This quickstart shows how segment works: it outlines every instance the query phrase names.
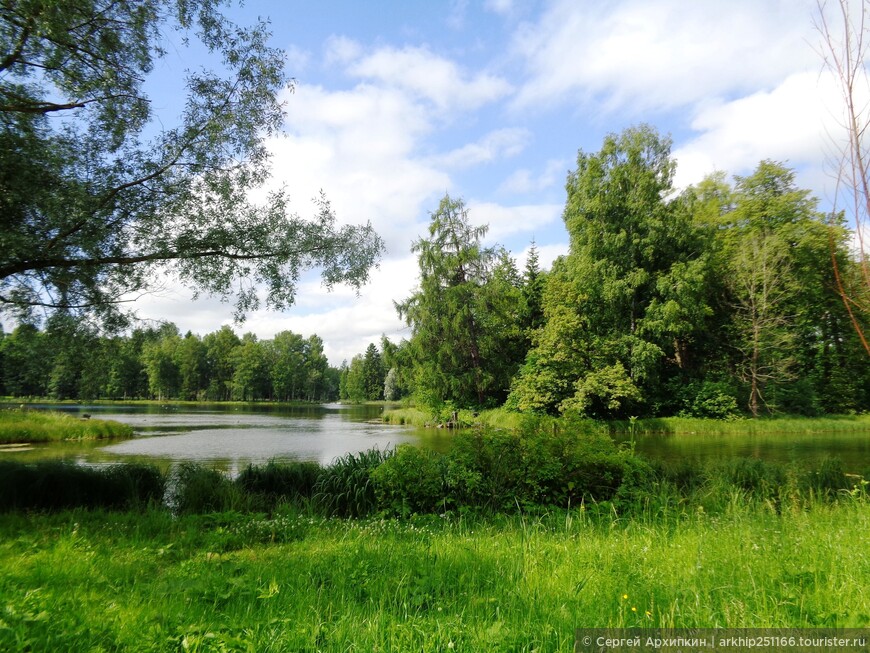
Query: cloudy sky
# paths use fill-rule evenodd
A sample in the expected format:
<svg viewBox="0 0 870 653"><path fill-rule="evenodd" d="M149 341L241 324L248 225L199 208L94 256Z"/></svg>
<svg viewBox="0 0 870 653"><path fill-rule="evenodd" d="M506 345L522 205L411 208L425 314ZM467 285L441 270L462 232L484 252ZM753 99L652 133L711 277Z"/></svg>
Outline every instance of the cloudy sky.
<svg viewBox="0 0 870 653"><path fill-rule="evenodd" d="M396 316L392 301L406 298L415 286L416 262L410 243L426 233L429 216L445 193L465 199L473 223L490 225L488 241L506 246L522 264L531 241L536 242L545 265L567 250L567 234L561 219L566 174L574 167L578 150L597 152L605 135L645 121L673 138L680 187L696 182L714 170L746 175L763 159L780 160L798 171L798 181L824 201L829 194L825 162L831 135L837 133L835 88L822 69L814 23L815 0L471 0L394 2L249 0L231 15L241 24L263 15L271 18L275 45L286 50L288 70L298 85L287 97L286 135L272 143L275 183L287 184L298 214L313 213L312 199L322 188L343 223L371 222L387 243L387 254L360 295L341 287L327 294L315 274L303 282L296 307L283 313L254 312L238 330L267 338L282 330L322 336L331 364L339 365L385 334L396 342L410 332ZM206 298L192 304L186 292L170 288L141 302L140 317L171 319L182 329L204 334L231 322L230 307ZM167 62L159 73L167 75L196 63L180 52L181 62Z"/></svg>

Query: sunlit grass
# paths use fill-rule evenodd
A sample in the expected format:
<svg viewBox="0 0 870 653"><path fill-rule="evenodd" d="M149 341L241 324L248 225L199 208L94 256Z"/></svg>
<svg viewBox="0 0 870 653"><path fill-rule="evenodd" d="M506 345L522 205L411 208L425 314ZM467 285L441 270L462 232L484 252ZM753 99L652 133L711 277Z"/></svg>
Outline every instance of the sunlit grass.
<svg viewBox="0 0 870 653"><path fill-rule="evenodd" d="M732 434L747 435L770 434L791 434L856 431L870 432L870 415L840 415L821 417L777 417L753 419L720 420L672 417L664 418L637 419L633 424L628 421L613 421L604 423L612 434L628 434L633 426L635 435L664 434L674 435L689 434Z"/></svg>
<svg viewBox="0 0 870 653"><path fill-rule="evenodd" d="M130 437L134 433L131 426L108 420L92 419L84 419L57 412L7 409L0 411L0 443L6 444L11 443L42 442L66 440L96 439Z"/></svg>
<svg viewBox="0 0 870 653"><path fill-rule="evenodd" d="M859 497L778 513L763 502L749 501L736 494L725 512L712 516L695 508L623 519L574 510L541 515L481 518L428 516L404 521L327 519L289 511L267 517L232 513L174 518L163 510L144 514L75 512L51 516L0 515L0 650L320 650L571 651L574 628L599 626L704 627L864 627L870 619L870 595L865 592L870 562L861 545L870 527L870 507Z"/></svg>

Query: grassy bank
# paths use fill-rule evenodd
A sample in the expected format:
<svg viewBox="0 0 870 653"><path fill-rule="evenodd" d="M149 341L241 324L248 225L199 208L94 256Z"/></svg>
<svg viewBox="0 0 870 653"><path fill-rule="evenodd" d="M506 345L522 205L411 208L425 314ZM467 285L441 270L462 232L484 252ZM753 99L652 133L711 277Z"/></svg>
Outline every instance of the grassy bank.
<svg viewBox="0 0 870 653"><path fill-rule="evenodd" d="M270 518L232 513L174 518L164 511L137 513L68 512L50 516L0 515L0 650L391 651L565 651L573 647L573 628L587 626L716 627L863 627L870 623L870 595L865 591L870 562L860 543L870 528L870 507L861 500L814 504L806 510L778 514L763 504L735 498L726 512L713 517L697 510L633 519L593 518L580 509L530 517L457 518L421 517L403 521L325 519L287 510Z"/></svg>
<svg viewBox="0 0 870 653"><path fill-rule="evenodd" d="M0 444L46 442L52 441L132 437L133 432L132 427L114 421L95 419L83 419L58 412L0 409Z"/></svg>
<svg viewBox="0 0 870 653"><path fill-rule="evenodd" d="M450 422L459 427L470 427L479 426L514 431L554 431L570 429L604 432L613 435L666 435L699 434L723 435L732 434L748 435L763 434L801 434L827 432L870 432L870 415L836 415L821 417L794 417L782 416L751 419L722 420L674 417L603 421L525 414L510 411L500 408L476 412L465 410L430 413L415 406L384 411L383 421L387 423L412 425L420 427L443 426Z"/></svg>

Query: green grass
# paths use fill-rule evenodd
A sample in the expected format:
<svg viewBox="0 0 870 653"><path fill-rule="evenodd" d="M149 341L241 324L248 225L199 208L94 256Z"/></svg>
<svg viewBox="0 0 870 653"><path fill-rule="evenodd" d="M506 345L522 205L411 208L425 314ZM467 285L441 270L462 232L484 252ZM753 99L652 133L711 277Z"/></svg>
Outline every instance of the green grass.
<svg viewBox="0 0 870 653"><path fill-rule="evenodd" d="M571 651L575 627L866 627L870 621L870 595L865 591L870 565L863 542L870 527L870 506L861 499L815 503L802 510L777 513L763 502L747 501L736 495L721 515L675 506L672 511L629 519L591 515L582 509L541 515L485 518L429 517L399 521L326 519L288 511L271 517L230 513L172 518L165 510L142 513L71 512L54 515L0 515L0 650L256 651Z"/></svg>
<svg viewBox="0 0 870 653"><path fill-rule="evenodd" d="M407 425L419 427L427 427L436 425L434 417L425 411L414 407L400 408L385 410L382 416L382 420L386 423L397 425Z"/></svg>
<svg viewBox="0 0 870 653"><path fill-rule="evenodd" d="M21 410L8 410L0 410L0 444L44 442L66 440L97 439L131 437L133 433L132 427L110 420L84 419L57 412Z"/></svg>
<svg viewBox="0 0 870 653"><path fill-rule="evenodd" d="M669 435L692 434L709 434L714 435L725 434L753 435L774 434L798 434L832 432L870 432L870 415L839 415L822 417L778 417L751 419L721 420L676 417L662 418L638 419L634 424L634 435L665 434ZM610 433L615 435L630 433L632 425L629 421L613 421L605 423Z"/></svg>

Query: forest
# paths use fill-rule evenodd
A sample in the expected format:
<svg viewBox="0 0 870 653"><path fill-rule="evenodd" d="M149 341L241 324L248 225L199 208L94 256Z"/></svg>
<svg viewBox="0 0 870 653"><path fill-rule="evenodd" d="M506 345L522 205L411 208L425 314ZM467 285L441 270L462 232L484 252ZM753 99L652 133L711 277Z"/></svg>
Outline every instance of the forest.
<svg viewBox="0 0 870 653"><path fill-rule="evenodd" d="M679 192L672 186L675 166L669 138L642 124L606 138L599 152L578 154L576 169L567 176L564 218L571 249L548 270L541 269L534 242L522 271L506 248L485 244L486 227L473 226L463 200L445 196L431 216L428 234L411 245L419 264L419 284L410 297L395 302L397 312L411 329L411 337L395 344L386 337L338 368L329 367L320 337L283 332L262 341L252 334L238 335L227 325L208 335L180 334L172 323L108 336L58 310L41 330L25 322L3 337L0 347L2 393L14 396L50 396L58 399L141 398L225 401L409 400L430 411L504 406L513 411L609 419L674 415L726 419L743 415L852 413L864 410L870 398L870 364L855 327L860 314L847 310L834 275L860 289L860 268L850 250L850 234L839 215L825 215L809 191L796 187L795 171L776 161L762 161L749 176L714 175Z"/></svg>

